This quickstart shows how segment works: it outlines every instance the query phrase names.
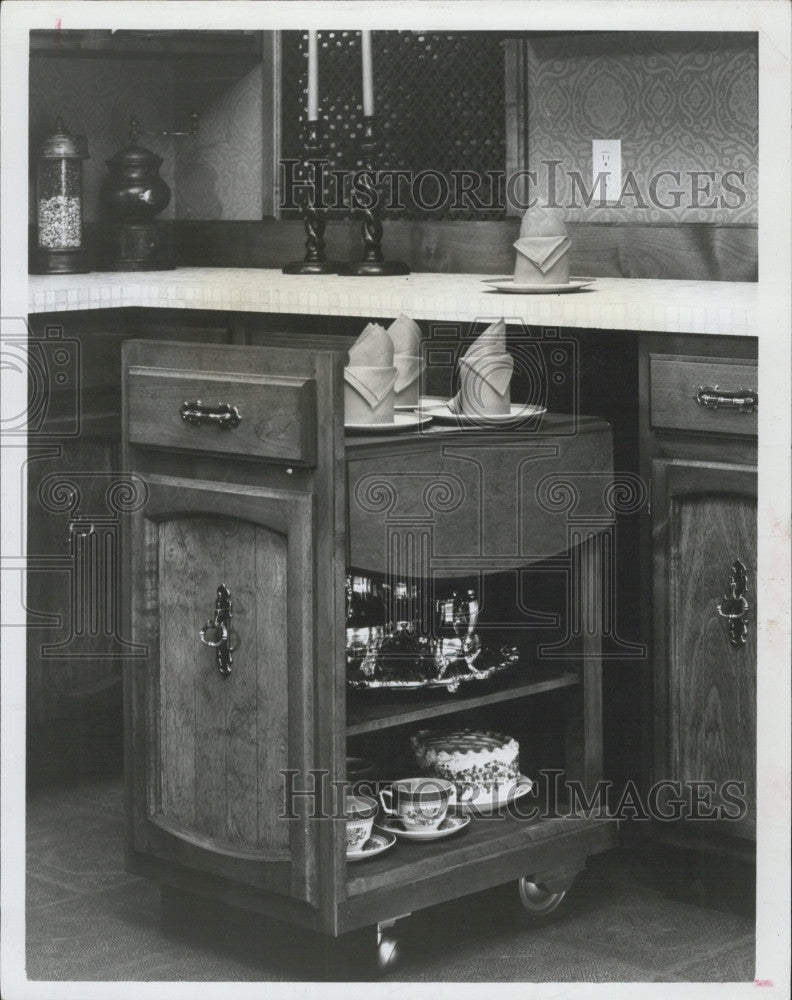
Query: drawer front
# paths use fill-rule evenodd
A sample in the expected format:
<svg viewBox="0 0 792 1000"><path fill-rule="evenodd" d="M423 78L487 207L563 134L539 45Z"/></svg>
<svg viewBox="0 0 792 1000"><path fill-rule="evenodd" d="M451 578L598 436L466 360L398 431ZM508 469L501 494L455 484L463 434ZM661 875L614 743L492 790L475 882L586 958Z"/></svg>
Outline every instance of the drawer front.
<svg viewBox="0 0 792 1000"><path fill-rule="evenodd" d="M746 436L757 436L757 412L747 412L729 401L740 389L755 394L758 387L757 364L748 362L732 362L727 359L703 358L682 358L674 356L650 355L650 410L652 428L697 431Z"/></svg>
<svg viewBox="0 0 792 1000"><path fill-rule="evenodd" d="M257 458L306 466L314 465L316 428L314 380L309 378L257 374L197 372L131 366L128 371L128 435L130 443L242 457ZM206 416L196 418L196 412L218 412L223 403L237 410L240 421L234 426L226 427Z"/></svg>

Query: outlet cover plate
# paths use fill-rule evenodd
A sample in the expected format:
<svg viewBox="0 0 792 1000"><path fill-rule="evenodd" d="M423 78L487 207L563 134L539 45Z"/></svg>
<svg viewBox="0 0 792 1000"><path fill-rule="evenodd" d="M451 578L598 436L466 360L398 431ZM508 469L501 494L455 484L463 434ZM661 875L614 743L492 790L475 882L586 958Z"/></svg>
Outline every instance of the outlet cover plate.
<svg viewBox="0 0 792 1000"><path fill-rule="evenodd" d="M594 139L592 143L592 156L593 162L592 183L596 186L597 179L600 174L605 174L605 202L614 203L619 200L622 184L621 139L610 140ZM596 192L597 201L599 196L599 188Z"/></svg>

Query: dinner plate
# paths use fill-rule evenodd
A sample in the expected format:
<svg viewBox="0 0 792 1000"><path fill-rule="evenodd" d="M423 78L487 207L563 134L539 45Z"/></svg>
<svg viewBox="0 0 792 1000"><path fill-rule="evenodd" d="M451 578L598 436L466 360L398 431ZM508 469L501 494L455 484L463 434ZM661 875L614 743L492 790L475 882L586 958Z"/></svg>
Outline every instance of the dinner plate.
<svg viewBox="0 0 792 1000"><path fill-rule="evenodd" d="M585 278L570 278L569 282L564 283L534 284L516 284L513 277L503 277L494 279L484 279L484 283L492 286L498 291L516 294L555 294L575 291L593 284L595 279Z"/></svg>
<svg viewBox="0 0 792 1000"><path fill-rule="evenodd" d="M441 405L446 402L446 398L441 396L422 396L419 400L418 404L408 405L403 406L397 405L393 408L398 412L418 412L430 406Z"/></svg>
<svg viewBox="0 0 792 1000"><path fill-rule="evenodd" d="M429 423L432 418L429 414L413 412L395 412L393 423L369 423L365 424L345 423L345 431L354 433L381 434L397 433L414 430Z"/></svg>
<svg viewBox="0 0 792 1000"><path fill-rule="evenodd" d="M470 426L485 426L514 425L542 414L546 412L546 408L533 404L511 404L509 414L476 415L455 413L450 410L447 402L423 407L418 411L419 415L430 417L440 423L463 427Z"/></svg>
<svg viewBox="0 0 792 1000"><path fill-rule="evenodd" d="M347 861L359 861L378 856L393 846L396 842L396 837L394 833L388 831L380 833L372 832L371 836L359 849L352 851L347 851L346 855Z"/></svg>
<svg viewBox="0 0 792 1000"><path fill-rule="evenodd" d="M457 812L472 813L489 813L496 812L529 793L533 787L533 782L528 777L521 775L515 784L505 790L497 789L495 793L489 791L483 792L470 801L458 801L456 807Z"/></svg>
<svg viewBox="0 0 792 1000"><path fill-rule="evenodd" d="M471 818L470 814L463 815L447 815L441 824L436 829L428 830L418 830L405 828L399 819L388 817L376 822L376 826L382 831L393 834L398 838L413 841L427 842L445 838L453 835L462 830L469 825Z"/></svg>

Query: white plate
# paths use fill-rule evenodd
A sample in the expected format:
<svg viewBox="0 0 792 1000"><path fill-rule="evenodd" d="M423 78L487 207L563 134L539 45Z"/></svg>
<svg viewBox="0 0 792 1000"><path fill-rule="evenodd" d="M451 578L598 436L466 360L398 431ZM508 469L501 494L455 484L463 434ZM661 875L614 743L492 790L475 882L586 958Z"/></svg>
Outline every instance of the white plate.
<svg viewBox="0 0 792 1000"><path fill-rule="evenodd" d="M465 828L470 823L471 815L447 815L438 828L431 830L420 830L408 829L403 826L400 820L393 818L385 818L375 824L380 830L406 840L428 842L451 836Z"/></svg>
<svg viewBox="0 0 792 1000"><path fill-rule="evenodd" d="M517 294L555 294L575 291L593 284L595 279L583 278L572 278L566 283L554 283L541 285L533 284L516 284L513 276L494 279L485 279L484 283L492 286L499 291Z"/></svg>
<svg viewBox="0 0 792 1000"><path fill-rule="evenodd" d="M495 812L529 793L533 787L531 779L521 775L515 784L509 788L505 792L499 789L496 793L484 792L471 801L458 801L456 809L466 813L488 813Z"/></svg>
<svg viewBox="0 0 792 1000"><path fill-rule="evenodd" d="M380 833L372 832L371 836L363 845L360 849L353 851L347 851L346 858L349 861L356 861L363 860L377 856L392 847L396 842L396 836L390 832L384 832Z"/></svg>
<svg viewBox="0 0 792 1000"><path fill-rule="evenodd" d="M371 423L365 424L345 423L345 431L356 433L379 434L396 433L414 430L430 422L432 418L428 414L412 412L396 412L393 423Z"/></svg>
<svg viewBox="0 0 792 1000"><path fill-rule="evenodd" d="M439 423L450 424L456 426L481 426L509 424L515 424L542 414L546 412L546 408L532 404L511 404L510 413L494 415L475 415L454 413L449 409L447 401L422 408L418 411L420 415L433 418Z"/></svg>
<svg viewBox="0 0 792 1000"><path fill-rule="evenodd" d="M394 406L396 412L419 412L426 409L431 406L441 405L446 402L445 397L439 396L421 396L417 405L403 406Z"/></svg>

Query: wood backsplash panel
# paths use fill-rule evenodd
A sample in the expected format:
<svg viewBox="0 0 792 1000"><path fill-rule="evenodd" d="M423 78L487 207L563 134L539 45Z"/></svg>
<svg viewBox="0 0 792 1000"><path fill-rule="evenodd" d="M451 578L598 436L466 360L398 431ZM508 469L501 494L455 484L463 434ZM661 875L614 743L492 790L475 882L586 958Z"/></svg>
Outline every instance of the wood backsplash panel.
<svg viewBox="0 0 792 1000"><path fill-rule="evenodd" d="M572 271L574 275L689 280L757 281L758 266L757 228L750 226L727 226L688 224L664 226L581 223L568 225L572 243ZM514 266L513 243L519 232L518 220L484 222L384 221L384 251L389 258L402 260L417 272L511 274ZM301 222L265 220L258 222L175 222L173 234L177 266L276 267L302 257L305 237ZM332 260L352 260L361 258L360 224L352 219L328 223L326 234L327 252Z"/></svg>

